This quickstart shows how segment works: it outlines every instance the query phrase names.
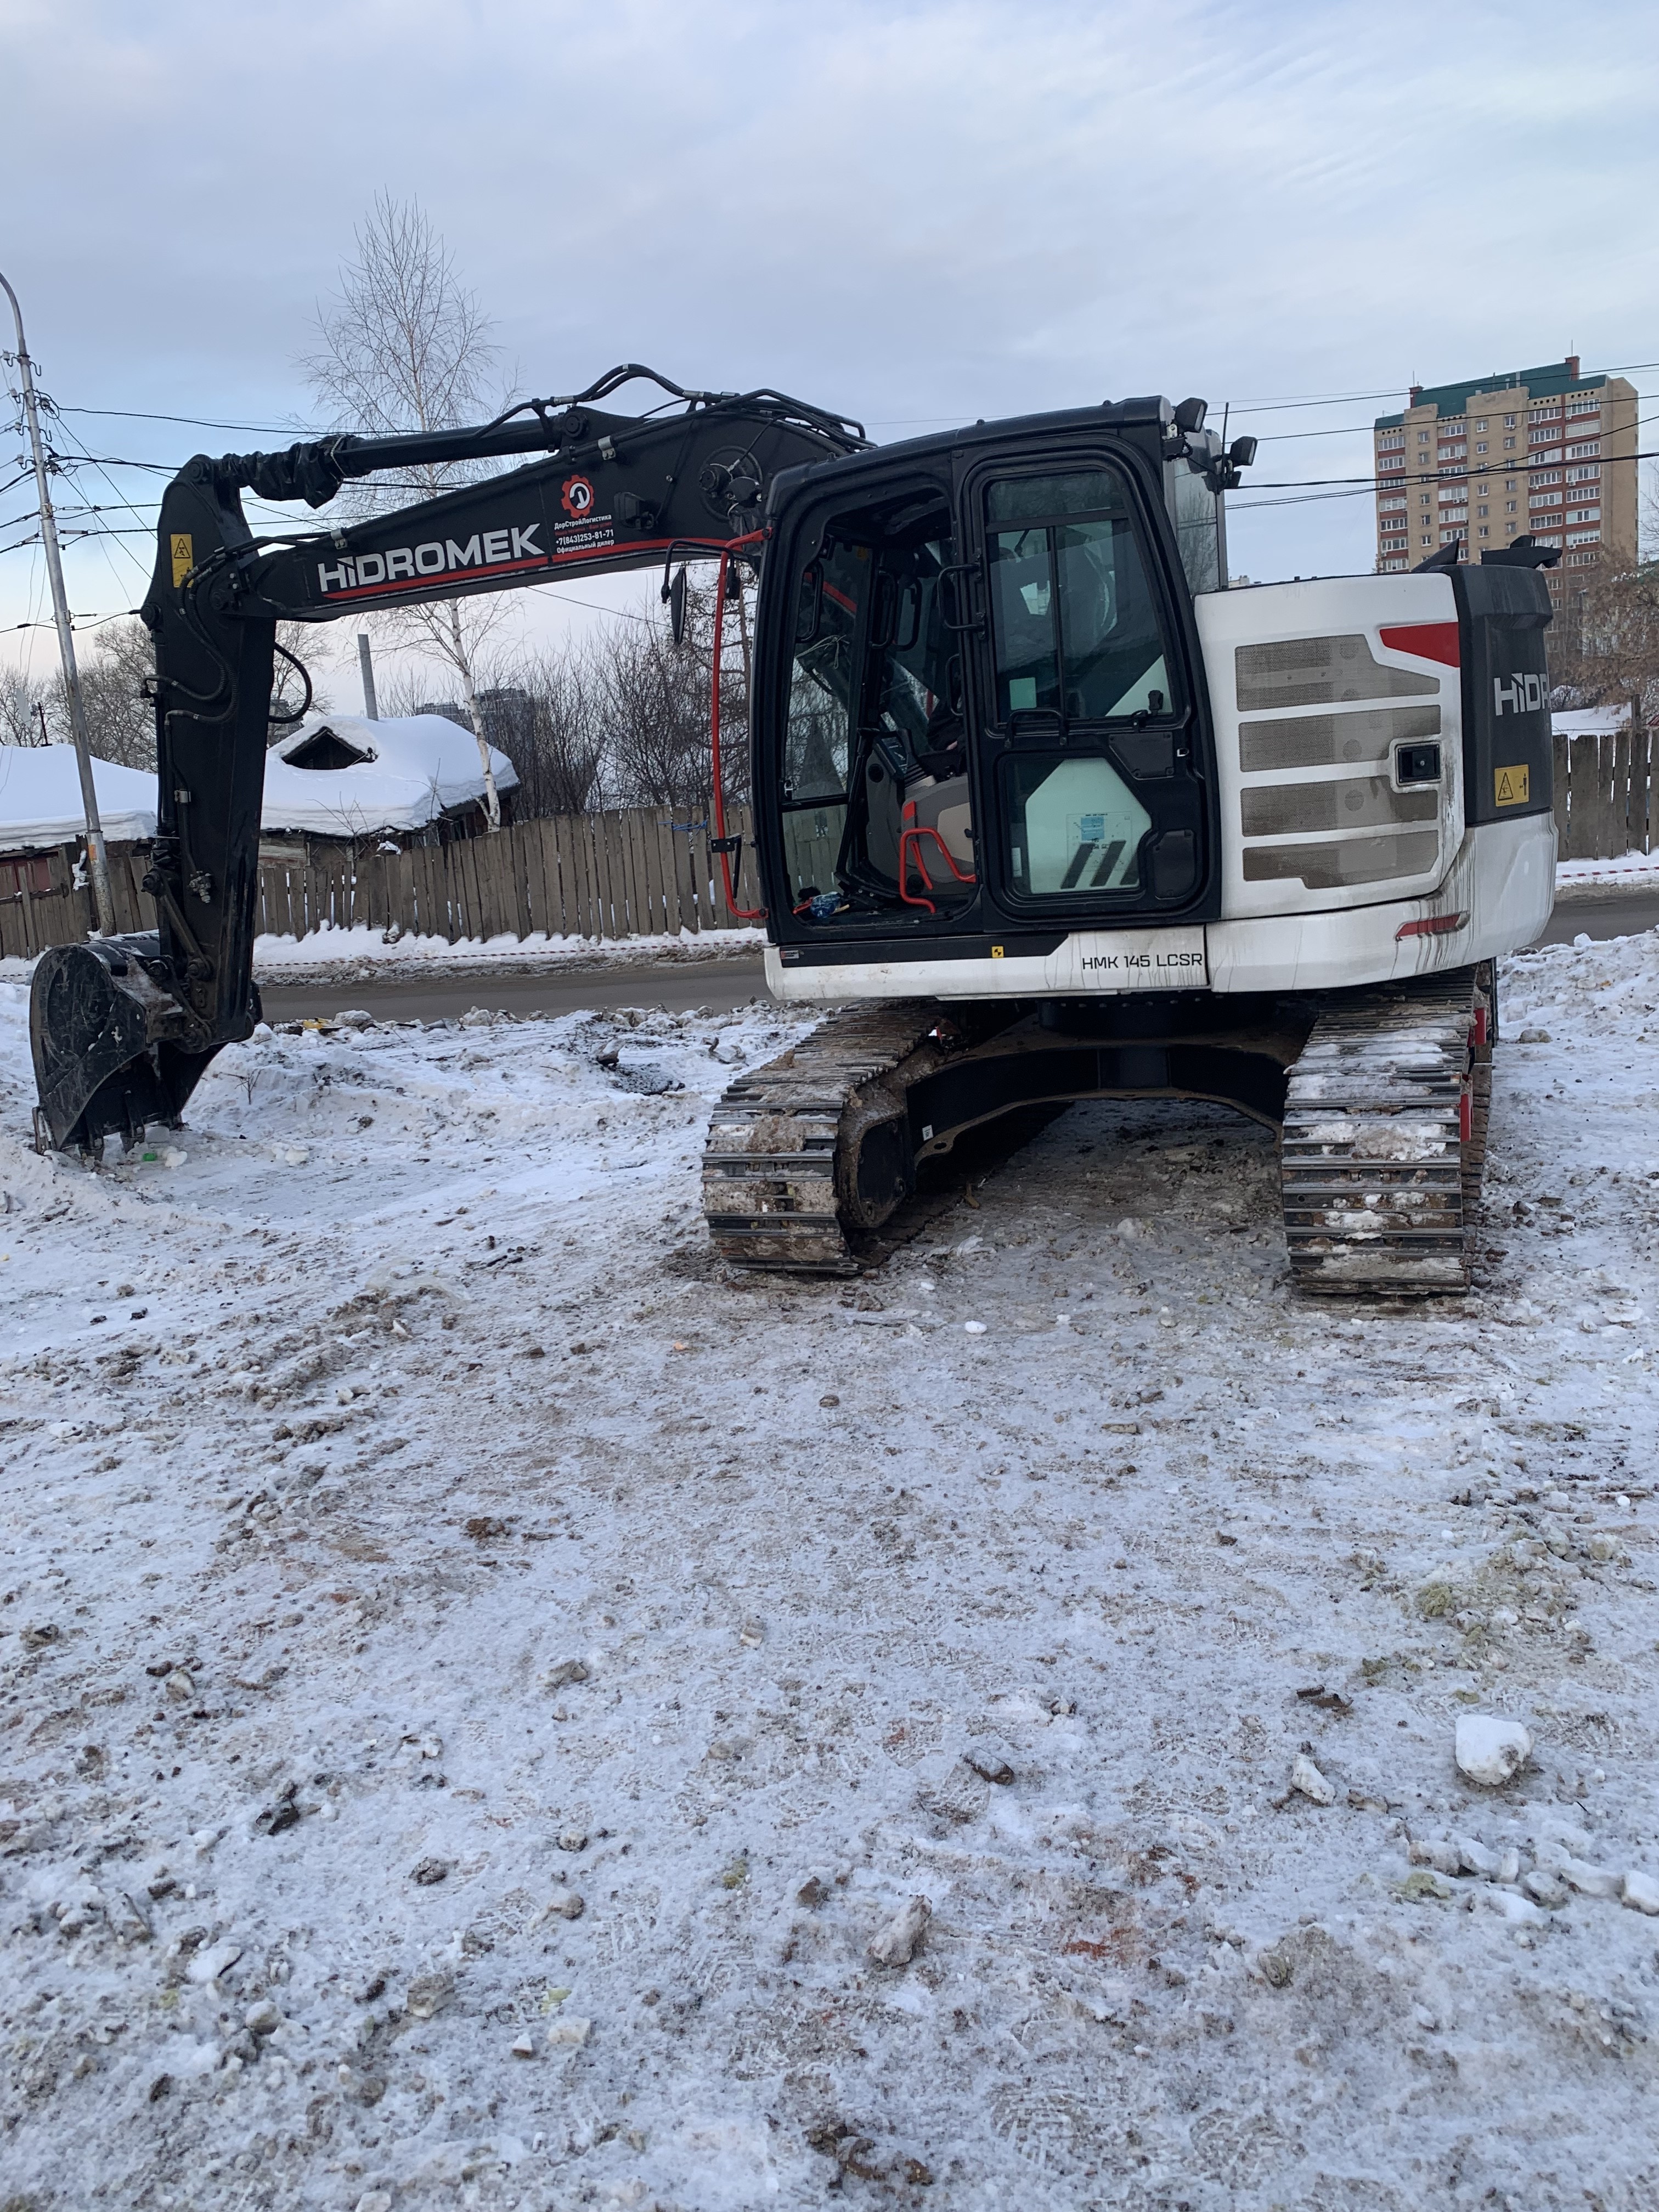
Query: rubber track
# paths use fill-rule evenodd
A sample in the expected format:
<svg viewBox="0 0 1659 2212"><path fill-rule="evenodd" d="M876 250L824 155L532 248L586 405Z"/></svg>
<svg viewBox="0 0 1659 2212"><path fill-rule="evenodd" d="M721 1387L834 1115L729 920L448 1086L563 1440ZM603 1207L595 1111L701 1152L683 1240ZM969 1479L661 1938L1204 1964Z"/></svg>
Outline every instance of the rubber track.
<svg viewBox="0 0 1659 2212"><path fill-rule="evenodd" d="M1318 1293L1411 1296L1465 1291L1472 1276L1472 1220L1485 1153L1491 1073L1491 996L1486 974L1470 969L1413 986L1358 993L1322 1013L1291 1073L1282 1136L1281 1170L1285 1231L1294 1277L1302 1288Z"/></svg>
<svg viewBox="0 0 1659 2212"><path fill-rule="evenodd" d="M716 1249L734 1264L774 1270L853 1274L860 1268L849 1237L875 1221L854 1222L848 1184L855 1127L873 1090L928 1037L942 1011L931 1000L854 1007L829 1018L803 1042L732 1084L715 1107L705 1149L702 1182L705 1216Z"/></svg>

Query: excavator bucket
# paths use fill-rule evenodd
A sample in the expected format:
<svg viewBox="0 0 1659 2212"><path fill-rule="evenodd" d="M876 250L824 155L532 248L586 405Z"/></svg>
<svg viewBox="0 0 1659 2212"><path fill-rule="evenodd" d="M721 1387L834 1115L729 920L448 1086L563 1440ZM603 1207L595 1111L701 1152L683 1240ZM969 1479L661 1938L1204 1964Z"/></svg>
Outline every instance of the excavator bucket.
<svg viewBox="0 0 1659 2212"><path fill-rule="evenodd" d="M36 964L31 995L31 1044L40 1101L36 1132L59 1150L73 1147L96 1157L107 1133L118 1133L129 1148L139 1142L149 1121L174 1121L213 1053L185 1051L177 1038L187 1018L177 1000L153 981L146 963L161 961L159 937L150 934L49 948Z"/></svg>

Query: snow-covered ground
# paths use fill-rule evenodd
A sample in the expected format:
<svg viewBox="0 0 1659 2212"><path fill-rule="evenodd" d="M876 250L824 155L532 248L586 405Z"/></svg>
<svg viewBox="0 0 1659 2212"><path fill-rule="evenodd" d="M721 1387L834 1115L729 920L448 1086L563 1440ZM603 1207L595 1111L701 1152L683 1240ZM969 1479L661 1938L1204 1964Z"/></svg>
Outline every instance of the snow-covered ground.
<svg viewBox="0 0 1659 2212"><path fill-rule="evenodd" d="M1169 1103L1076 1109L862 1284L737 1279L709 1260L695 1168L709 1100L799 1030L783 1013L587 1018L277 1036L223 1053L173 1135L98 1175L28 1152L24 990L0 982L0 1413L5 1470L0 1786L0 2200L31 2207L672 2206L706 2212L823 2200L1003 2209L1652 2206L1659 1923L1620 1899L1659 1867L1653 1694L1659 1143L1659 936L1524 955L1508 971L1480 1293L1409 1310L1299 1302L1285 1281L1270 1136L1218 1110ZM1532 1764L1496 1791L1459 1778L1453 1730L1471 1712L1525 1723ZM871 1942L919 1897L932 1909L908 1963L872 1959Z"/></svg>

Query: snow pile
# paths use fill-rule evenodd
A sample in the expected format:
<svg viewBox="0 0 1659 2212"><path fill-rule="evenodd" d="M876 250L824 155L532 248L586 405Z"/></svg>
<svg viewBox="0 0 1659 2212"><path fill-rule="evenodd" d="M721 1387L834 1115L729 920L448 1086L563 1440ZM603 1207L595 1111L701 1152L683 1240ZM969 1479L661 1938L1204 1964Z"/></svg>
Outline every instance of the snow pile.
<svg viewBox="0 0 1659 2212"><path fill-rule="evenodd" d="M445 716L426 714L373 721L359 716L313 712L266 754L262 819L264 831L359 837L382 830L408 831L424 827L448 810L483 800L484 779L476 737ZM491 768L499 793L517 787L517 772L504 753L490 749ZM295 755L341 760L339 766L295 766Z"/></svg>
<svg viewBox="0 0 1659 2212"><path fill-rule="evenodd" d="M42 849L85 837L85 814L76 754L72 745L57 744L37 747L0 746L0 850ZM92 766L103 831L110 843L125 843L154 837L156 823L156 783L155 775L94 758Z"/></svg>
<svg viewBox="0 0 1659 2212"><path fill-rule="evenodd" d="M805 1029L780 1010L345 1028L260 1037L220 1055L179 1130L97 1175L27 1152L24 993L0 982L0 1400L7 1751L0 1790L7 2189L23 2201L396 2207L817 2204L1150 2208L1648 2201L1654 2153L1631 2107L1658 2034L1659 1802L1651 1711L1659 1325L1659 936L1528 954L1506 969L1479 1294L1424 1308L1300 1302L1285 1281L1272 1135L1217 1109L1162 1101L1074 1109L861 1282L737 1277L711 1261L699 1220L698 1157L711 1099ZM1459 1723L1477 1717L1529 1739L1507 1779L1459 1771Z"/></svg>

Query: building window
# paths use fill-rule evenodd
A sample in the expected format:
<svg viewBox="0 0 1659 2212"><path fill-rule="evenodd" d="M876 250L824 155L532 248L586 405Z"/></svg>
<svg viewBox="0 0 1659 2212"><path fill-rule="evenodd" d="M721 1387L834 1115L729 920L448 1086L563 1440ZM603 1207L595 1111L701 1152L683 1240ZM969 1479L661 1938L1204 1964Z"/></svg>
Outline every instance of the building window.
<svg viewBox="0 0 1659 2212"><path fill-rule="evenodd" d="M1567 557L1570 567L1583 567L1595 564L1600 556L1595 550L1570 552Z"/></svg>
<svg viewBox="0 0 1659 2212"><path fill-rule="evenodd" d="M1580 444L1573 444L1567 448L1568 459L1594 458L1599 456L1600 449L1599 439Z"/></svg>
<svg viewBox="0 0 1659 2212"><path fill-rule="evenodd" d="M1484 454L1489 450L1486 441L1476 441L1475 450L1478 454Z"/></svg>
<svg viewBox="0 0 1659 2212"><path fill-rule="evenodd" d="M1504 486L1504 490L1511 492L1516 489L1516 479L1506 479Z"/></svg>
<svg viewBox="0 0 1659 2212"><path fill-rule="evenodd" d="M1506 415L1504 418L1504 428L1510 429L1516 428L1517 418L1515 415Z"/></svg>
<svg viewBox="0 0 1659 2212"><path fill-rule="evenodd" d="M1503 441L1503 447L1505 451L1512 450L1516 447L1516 441L1513 436L1506 436Z"/></svg>
<svg viewBox="0 0 1659 2212"><path fill-rule="evenodd" d="M1576 508L1568 514L1567 520L1570 523L1600 523L1601 518L1599 507Z"/></svg>
<svg viewBox="0 0 1659 2212"><path fill-rule="evenodd" d="M1486 419L1480 419L1475 422L1474 428L1477 433L1485 432L1488 427Z"/></svg>
<svg viewBox="0 0 1659 2212"><path fill-rule="evenodd" d="M1483 539L1486 538L1490 536L1489 527L1482 526L1478 530L1478 536Z"/></svg>
<svg viewBox="0 0 1659 2212"><path fill-rule="evenodd" d="M1511 499L1505 501L1504 509L1506 514L1514 514L1517 510L1517 501Z"/></svg>
<svg viewBox="0 0 1659 2212"><path fill-rule="evenodd" d="M1562 483L1564 474L1559 469L1535 471L1531 477L1530 482L1533 488Z"/></svg>
<svg viewBox="0 0 1659 2212"><path fill-rule="evenodd" d="M1420 446L1426 446L1430 441L1430 433L1425 429L1420 429L1418 434L1418 441Z"/></svg>
<svg viewBox="0 0 1659 2212"><path fill-rule="evenodd" d="M1599 531L1593 530L1585 532L1570 532L1567 535L1566 542L1569 546L1578 546L1599 542Z"/></svg>
<svg viewBox="0 0 1659 2212"><path fill-rule="evenodd" d="M1482 504L1478 507L1478 515L1481 518L1486 518L1489 513L1488 506ZM1482 535L1486 534L1483 531Z"/></svg>
<svg viewBox="0 0 1659 2212"><path fill-rule="evenodd" d="M1419 542L1422 547L1426 548L1431 546L1433 541L1431 536L1426 533L1421 536Z"/></svg>

